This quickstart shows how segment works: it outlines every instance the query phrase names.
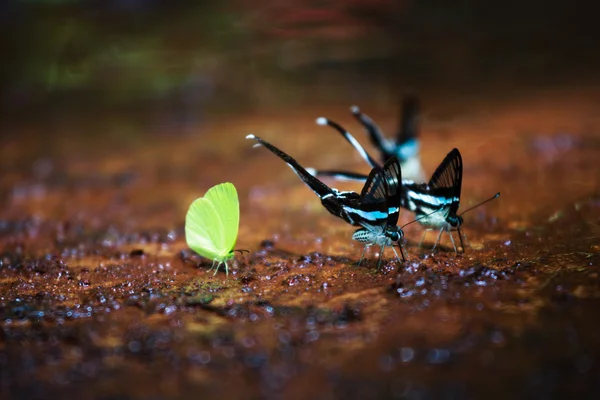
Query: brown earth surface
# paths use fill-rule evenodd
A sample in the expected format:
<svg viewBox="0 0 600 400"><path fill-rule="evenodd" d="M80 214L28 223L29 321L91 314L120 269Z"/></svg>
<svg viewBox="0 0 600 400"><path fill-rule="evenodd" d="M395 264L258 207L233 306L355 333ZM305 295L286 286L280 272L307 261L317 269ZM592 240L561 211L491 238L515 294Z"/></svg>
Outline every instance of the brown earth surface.
<svg viewBox="0 0 600 400"><path fill-rule="evenodd" d="M416 248L423 232L417 223L406 227L408 262L401 264L386 252L386 265L376 273L377 251L367 251L367 261L356 267L363 246L351 240L352 227L326 213L319 201L280 159L243 138L253 132L286 151L306 166L368 171L359 158L332 130L313 124L323 114L349 128L363 142L364 136L346 108L302 109L286 113L215 117L191 136L118 134L104 121L62 128L49 135L33 123L0 138L0 389L3 398L152 399L175 398L410 398L598 398L600 391L600 139L599 93L556 90L525 98L459 101L424 97L426 108L422 121L422 156L425 169L430 173L452 147L460 148L465 165L462 194L463 210L500 190L502 197L465 215L465 230L473 248L456 256L445 235L443 250L430 255L433 233L424 249ZM242 206L237 248L250 251L236 257L229 274L208 272L211 262L191 253L183 235L184 216L191 202L213 185L229 180L237 186ZM389 133L396 121L396 114L360 104ZM361 190L354 184L335 184L340 189ZM409 222L413 215L403 211L400 222ZM103 136L85 133L105 129Z"/></svg>

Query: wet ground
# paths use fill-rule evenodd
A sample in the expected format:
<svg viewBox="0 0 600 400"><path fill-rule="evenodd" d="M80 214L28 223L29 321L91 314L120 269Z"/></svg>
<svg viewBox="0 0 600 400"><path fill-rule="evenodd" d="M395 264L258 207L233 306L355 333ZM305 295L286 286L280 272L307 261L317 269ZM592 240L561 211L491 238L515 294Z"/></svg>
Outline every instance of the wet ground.
<svg viewBox="0 0 600 400"><path fill-rule="evenodd" d="M386 252L386 265L376 273L377 251L369 251L367 262L355 267L363 247L350 239L353 228L328 214L318 200L278 158L243 138L250 132L261 136L296 157L305 166L366 171L364 164L334 132L313 123L322 114L343 124L364 141L346 106L210 119L190 135L122 133L104 119L74 126L63 125L50 134L33 122L0 139L0 392L3 398L152 399L179 398L514 398L600 397L600 269L600 119L597 91L549 90L534 95L497 99L424 97L425 113L422 120L423 164L429 174L453 146L461 150L465 165L461 207L472 205L500 190L501 198L465 215L465 231L474 248L456 256L445 236L444 251L434 253L416 247L422 233L416 223L406 228L408 262L402 265ZM231 180L240 192L241 222L237 247L250 253L237 256L229 275L207 273L210 263L187 250L182 227L188 205L214 184ZM358 104L389 132L396 124L395 107L371 110L368 104ZM106 135L85 135L88 130L106 130ZM400 220L407 223L413 217L405 211ZM360 190L349 183L338 188Z"/></svg>

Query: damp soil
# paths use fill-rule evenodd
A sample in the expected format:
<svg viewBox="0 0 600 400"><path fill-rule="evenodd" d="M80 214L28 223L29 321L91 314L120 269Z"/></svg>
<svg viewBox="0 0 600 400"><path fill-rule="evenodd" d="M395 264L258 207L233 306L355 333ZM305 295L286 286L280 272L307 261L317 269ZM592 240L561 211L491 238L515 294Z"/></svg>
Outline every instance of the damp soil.
<svg viewBox="0 0 600 400"><path fill-rule="evenodd" d="M423 248L417 246L423 232L415 223L406 228L408 262L402 264L386 251L382 268L376 271L377 251L373 248L359 267L362 245L351 241L352 227L326 213L313 193L276 157L243 138L253 132L283 149L307 166L367 171L365 166L337 134L313 123L315 118L325 114L365 139L345 106L302 110L274 115L240 115L225 121L211 120L191 134L117 134L102 120L48 134L33 123L0 139L0 393L3 398L152 399L175 398L521 398L598 397L600 393L600 133L597 94L556 91L526 98L463 102L438 99L422 119L422 158L429 173L452 147L460 148L465 165L462 194L463 209L500 191L502 197L465 215L465 231L472 247L457 255L444 235L441 251L430 251L436 234L430 233ZM192 253L185 244L183 224L188 205L214 184L231 180L240 193L241 219L237 248L250 251L236 256L229 274L208 272L211 262ZM397 121L391 110L360 105L389 132ZM85 128L107 131L104 135L85 135ZM400 220L407 223L413 216L404 211ZM350 183L338 188L360 190Z"/></svg>

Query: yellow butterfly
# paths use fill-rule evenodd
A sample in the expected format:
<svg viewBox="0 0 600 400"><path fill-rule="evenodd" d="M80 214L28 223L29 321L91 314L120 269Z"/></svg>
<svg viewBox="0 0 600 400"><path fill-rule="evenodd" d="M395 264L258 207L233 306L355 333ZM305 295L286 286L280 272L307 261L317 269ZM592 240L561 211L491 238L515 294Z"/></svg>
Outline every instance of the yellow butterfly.
<svg viewBox="0 0 600 400"><path fill-rule="evenodd" d="M225 271L228 276L228 268L227 261L233 258L239 227L239 200L235 186L231 183L227 182L215 186L209 189L204 197L196 199L191 205L186 215L185 230L186 242L191 249L202 256L214 260L211 269L215 268L215 275L221 265L225 264Z"/></svg>

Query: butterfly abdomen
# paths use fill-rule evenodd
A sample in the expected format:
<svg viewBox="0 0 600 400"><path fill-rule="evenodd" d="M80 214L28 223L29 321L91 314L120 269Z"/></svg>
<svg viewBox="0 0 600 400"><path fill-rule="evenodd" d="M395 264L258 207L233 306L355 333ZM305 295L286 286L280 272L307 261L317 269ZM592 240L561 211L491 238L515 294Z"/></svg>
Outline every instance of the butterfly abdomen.
<svg viewBox="0 0 600 400"><path fill-rule="evenodd" d="M391 246L393 243L398 241L402 236L398 231L394 231L378 232L366 229L360 229L355 231L352 237L352 239L362 243L366 243L368 245L376 245Z"/></svg>
<svg viewBox="0 0 600 400"><path fill-rule="evenodd" d="M377 239L377 235L370 231L365 229L360 229L356 231L355 231L352 237L352 239L362 243L375 244L373 241Z"/></svg>

